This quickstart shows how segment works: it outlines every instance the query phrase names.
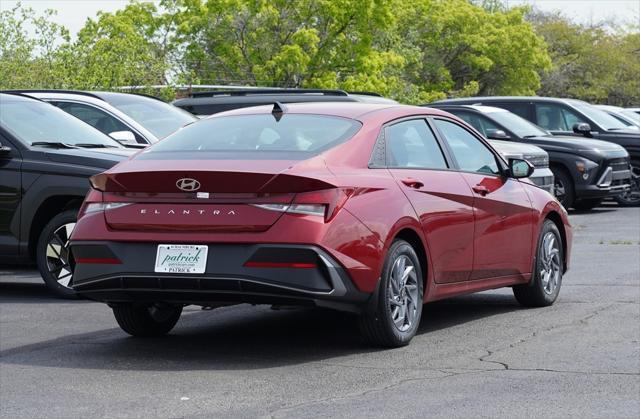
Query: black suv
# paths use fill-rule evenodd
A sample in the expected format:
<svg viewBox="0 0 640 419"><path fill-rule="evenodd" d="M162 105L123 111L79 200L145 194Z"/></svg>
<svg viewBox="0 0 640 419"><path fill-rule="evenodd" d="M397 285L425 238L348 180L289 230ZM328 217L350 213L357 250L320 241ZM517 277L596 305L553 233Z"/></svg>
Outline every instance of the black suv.
<svg viewBox="0 0 640 419"><path fill-rule="evenodd" d="M75 225L76 214L89 188L88 177L105 170L132 154L134 150L124 148L117 142L82 121L47 103L21 95L0 93L0 264L14 264L36 262L46 285L58 295L71 297L74 293L69 286L72 279L73 261L68 252L68 239Z"/></svg>
<svg viewBox="0 0 640 419"><path fill-rule="evenodd" d="M615 143L624 147L629 153L631 160L632 179L631 186L629 191L615 198L618 203L624 206L640 206L640 132L636 130L630 130L620 121L586 102L578 100L542 97L471 97L469 98L451 99L435 102L439 105L450 104L469 104L495 106L506 109L528 120L555 135L566 135L598 139Z"/></svg>
<svg viewBox="0 0 640 419"><path fill-rule="evenodd" d="M521 117L504 109L489 106L467 105L456 105L436 103L429 106L449 112L461 118L474 127L488 138L492 139L516 141L535 145L547 151L555 180L555 196L567 208L573 207L582 210L594 208L606 197L616 197L629 190L631 179L628 154L621 146L609 142L565 136L553 136Z"/></svg>
<svg viewBox="0 0 640 419"><path fill-rule="evenodd" d="M172 104L193 114L203 116L240 108L264 105L271 105L276 102L285 103L316 102L355 102L378 103L398 103L392 100L370 92L348 92L341 90L319 89L288 89L266 88L254 88L250 89L220 90L191 93L190 97L175 100Z"/></svg>

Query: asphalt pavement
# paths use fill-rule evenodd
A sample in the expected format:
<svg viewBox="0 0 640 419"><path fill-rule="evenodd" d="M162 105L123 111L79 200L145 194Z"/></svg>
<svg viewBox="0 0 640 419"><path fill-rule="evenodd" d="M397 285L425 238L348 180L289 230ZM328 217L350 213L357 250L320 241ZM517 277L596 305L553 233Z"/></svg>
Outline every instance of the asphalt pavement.
<svg viewBox="0 0 640 419"><path fill-rule="evenodd" d="M118 328L108 306L92 302L60 300L50 296L33 271L0 266L0 416L4 418L53 417L376 417L575 417L638 418L640 414L640 210L612 206L570 215L576 231L570 271L565 276L558 301L550 308L525 309L518 306L509 289L481 293L426 305L419 331L409 347L390 350L373 349L361 343L353 317L339 313L306 309L275 310L262 306L241 305L206 311L188 307L174 331L166 338L138 339L129 337Z"/></svg>

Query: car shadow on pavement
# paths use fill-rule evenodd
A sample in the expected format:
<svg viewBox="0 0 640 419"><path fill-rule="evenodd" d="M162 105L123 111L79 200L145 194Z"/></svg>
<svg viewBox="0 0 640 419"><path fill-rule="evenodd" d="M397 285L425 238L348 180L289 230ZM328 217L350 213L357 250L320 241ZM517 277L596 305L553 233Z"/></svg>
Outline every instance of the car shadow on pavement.
<svg viewBox="0 0 640 419"><path fill-rule="evenodd" d="M351 354L377 352L385 350L368 346L360 339L355 316L338 312L316 309L296 309L273 310L264 306L237 305L206 311L188 309L171 334L161 338L131 338L115 326L115 320L110 320L108 329L84 333L67 335L0 351L0 361L4 363L62 368L112 370L169 371L257 369L317 362ZM485 293L461 297L425 305L418 335L422 336L438 330L476 320L506 313L520 309L511 295ZM83 311L79 311L78 329L82 327Z"/></svg>

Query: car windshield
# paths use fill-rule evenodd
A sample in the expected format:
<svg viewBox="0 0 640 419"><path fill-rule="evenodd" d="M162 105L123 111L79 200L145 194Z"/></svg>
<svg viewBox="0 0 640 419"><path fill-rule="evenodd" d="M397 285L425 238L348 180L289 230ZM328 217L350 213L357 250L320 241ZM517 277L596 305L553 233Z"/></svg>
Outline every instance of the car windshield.
<svg viewBox="0 0 640 419"><path fill-rule="evenodd" d="M496 111L488 114L491 118L510 131L517 135L518 137L523 138L534 136L544 136L549 135L548 133L534 124L515 114L510 112Z"/></svg>
<svg viewBox="0 0 640 419"><path fill-rule="evenodd" d="M628 127L626 125L614 117L610 115L604 111L597 108L587 103L577 102L570 103L579 111L581 112L601 127L606 130L616 130L625 129Z"/></svg>
<svg viewBox="0 0 640 419"><path fill-rule="evenodd" d="M34 100L15 100L3 97L0 101L0 124L19 139L30 145L37 143L58 143L71 146L81 145L86 146L112 147L123 148L119 143L82 121L50 104Z"/></svg>
<svg viewBox="0 0 640 419"><path fill-rule="evenodd" d="M286 114L280 117L270 114L223 116L206 119L185 127L149 148L143 154L143 158L169 153L173 155L178 152L190 153L215 152L219 155L226 154L235 159L304 159L324 151L348 140L359 130L361 124L354 120L342 118L316 115Z"/></svg>
<svg viewBox="0 0 640 419"><path fill-rule="evenodd" d="M160 139L164 138L188 123L195 122L197 118L185 111L174 106L158 100L138 95L120 94L105 94L104 99L109 103L133 119Z"/></svg>

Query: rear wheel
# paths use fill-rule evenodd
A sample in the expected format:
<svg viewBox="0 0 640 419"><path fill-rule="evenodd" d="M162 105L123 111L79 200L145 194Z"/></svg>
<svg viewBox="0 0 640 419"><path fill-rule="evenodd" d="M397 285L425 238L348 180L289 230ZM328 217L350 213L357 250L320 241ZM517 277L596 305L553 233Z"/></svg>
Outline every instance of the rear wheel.
<svg viewBox="0 0 640 419"><path fill-rule="evenodd" d="M585 199L581 200L576 201L573 206L576 210L581 210L583 211L590 210L597 207L602 203L602 199Z"/></svg>
<svg viewBox="0 0 640 419"><path fill-rule="evenodd" d="M180 317L182 310L182 306L160 305L153 304L149 305L120 304L112 307L115 318L122 330L133 336L140 337L146 337L161 336L166 334L173 329Z"/></svg>
<svg viewBox="0 0 640 419"><path fill-rule="evenodd" d="M554 195L561 204L567 209L574 205L575 198L575 191L574 184L569 174L564 169L556 167L552 167L551 169L554 175Z"/></svg>
<svg viewBox="0 0 640 419"><path fill-rule="evenodd" d="M381 276L376 307L373 312L362 314L359 319L360 329L365 339L370 343L377 346L396 347L407 345L416 333L421 317L423 302L423 278L419 260L412 246L404 240L396 240L392 245L386 257Z"/></svg>
<svg viewBox="0 0 640 419"><path fill-rule="evenodd" d="M555 223L547 219L544 223L540 234L536 256L535 267L531 284L524 284L513 287L514 296L521 305L528 307L540 307L553 305L560 291L563 272L563 248L561 236Z"/></svg>
<svg viewBox="0 0 640 419"><path fill-rule="evenodd" d="M73 276L73 272L75 265L71 254L69 250L69 240L76 223L77 214L77 210L68 210L62 212L51 219L44 228L41 233L37 244L36 253L36 259L39 270L45 283L50 290L57 295L64 298L76 298L75 292L71 287Z"/></svg>
<svg viewBox="0 0 640 419"><path fill-rule="evenodd" d="M631 186L630 190L619 196L615 198L619 205L625 207L633 207L640 206L640 160L633 160L631 163Z"/></svg>

